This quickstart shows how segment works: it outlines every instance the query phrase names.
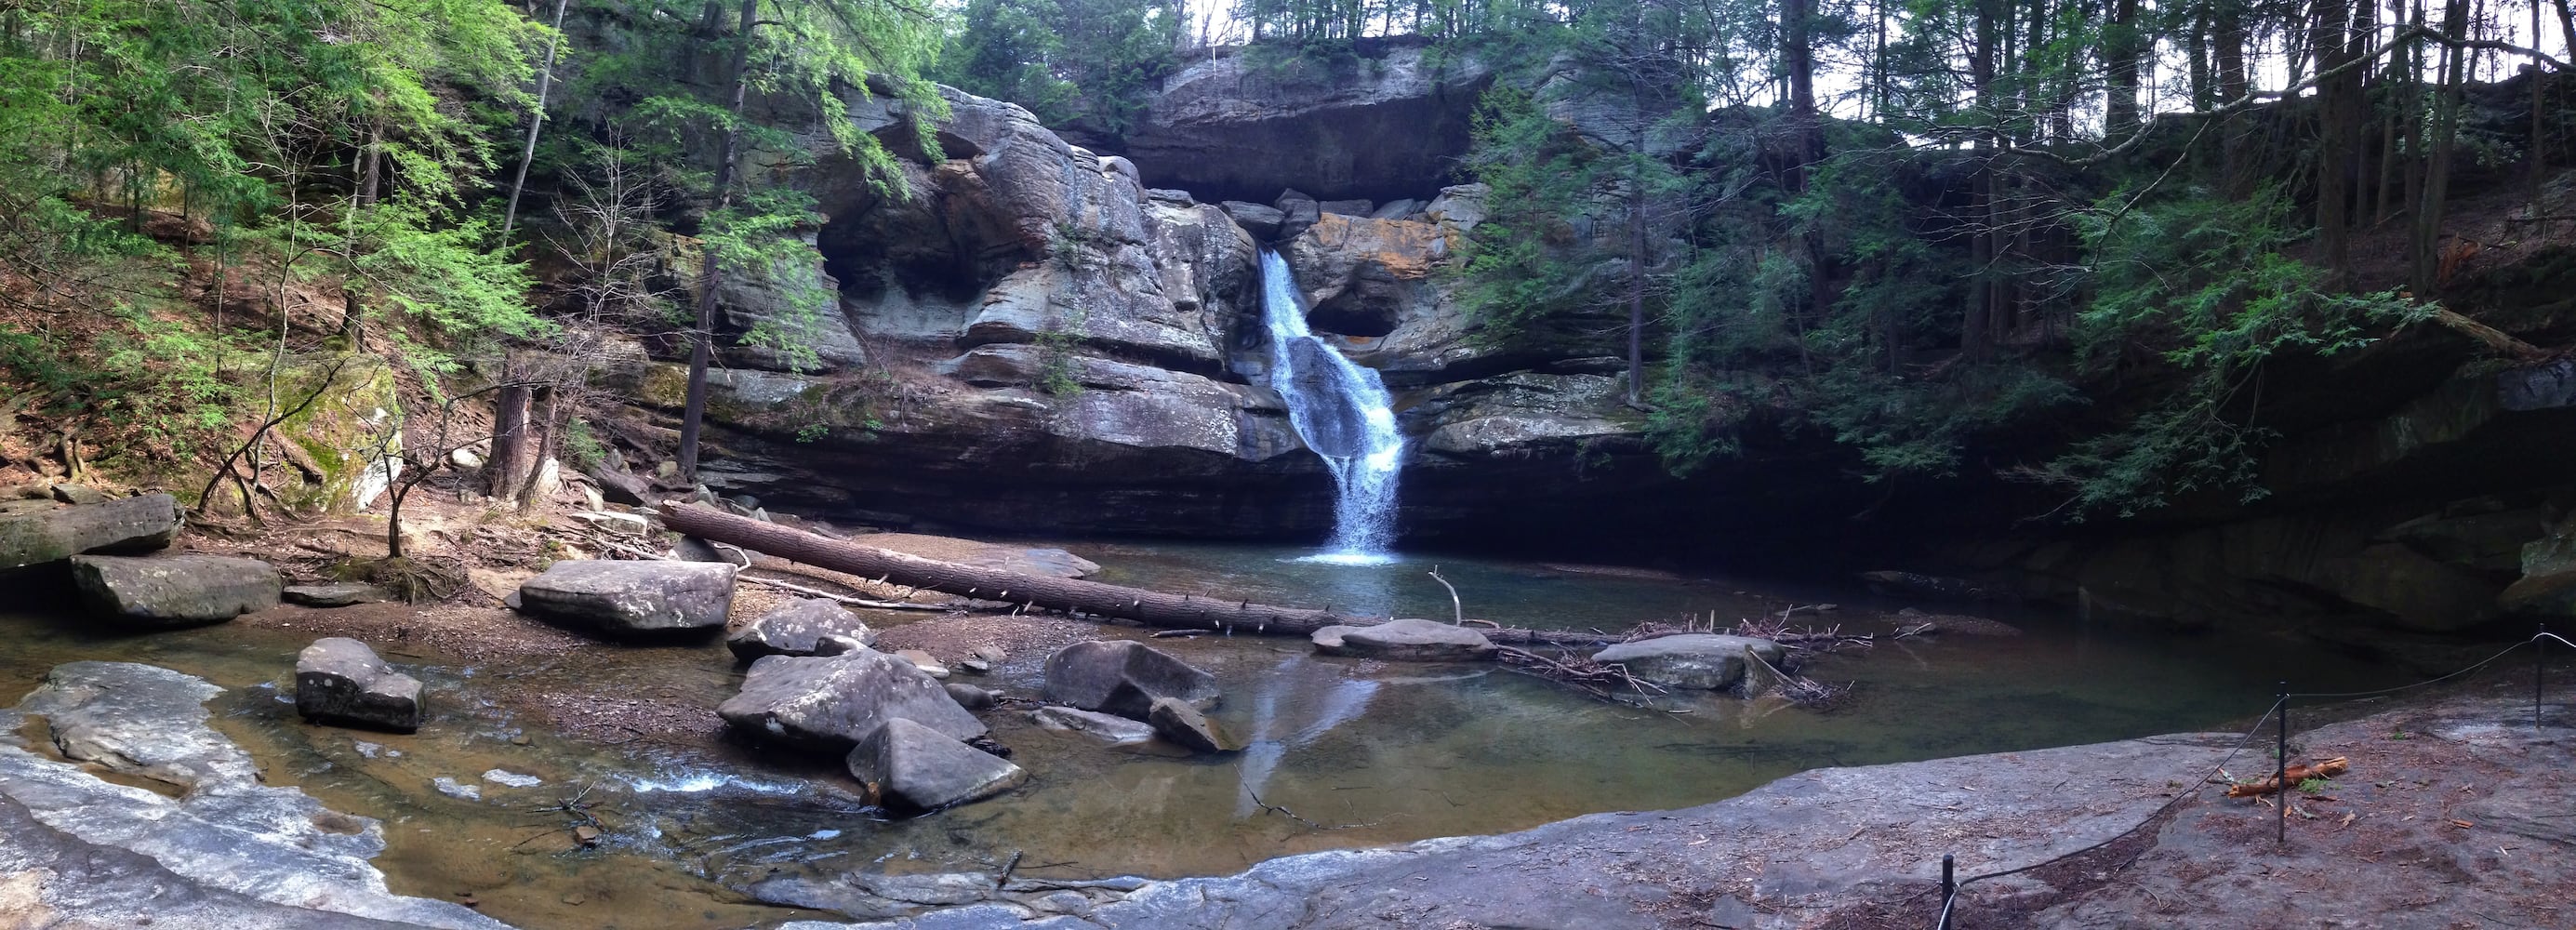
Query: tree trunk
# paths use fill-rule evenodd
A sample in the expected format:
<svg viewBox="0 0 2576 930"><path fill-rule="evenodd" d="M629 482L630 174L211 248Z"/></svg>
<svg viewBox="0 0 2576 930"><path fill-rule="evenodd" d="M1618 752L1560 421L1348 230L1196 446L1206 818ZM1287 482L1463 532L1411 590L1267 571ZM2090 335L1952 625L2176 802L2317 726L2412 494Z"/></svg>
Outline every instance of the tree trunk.
<svg viewBox="0 0 2576 930"><path fill-rule="evenodd" d="M702 259L691 358L679 443L678 469L680 481L695 484L715 321L716 301L722 270L716 252L701 241ZM742 0L736 39L739 43L733 64L730 111L733 118L727 125L715 181L718 211L728 206L740 135L738 128L745 104L752 36L757 20L758 0Z"/></svg>
<svg viewBox="0 0 2576 930"><path fill-rule="evenodd" d="M2317 84L2320 118L2317 184L2317 219L2321 258L2331 287L2339 288L2349 266L2351 156L2361 143L2354 129L2359 111L2359 75L2357 70L2322 79ZM2350 61L2349 0L2315 0L2311 42L2320 74L2326 74Z"/></svg>
<svg viewBox="0 0 2576 930"><path fill-rule="evenodd" d="M1645 377L1642 354L1643 330L1645 321L1644 298L1647 271L1644 172L1641 167L1632 167L1628 202L1630 245L1629 315L1627 341L1628 382L1627 401L1632 407L1643 403ZM1643 158L1642 154L1631 157Z"/></svg>
<svg viewBox="0 0 2576 930"><path fill-rule="evenodd" d="M529 466L513 497L519 509L525 510L535 506L540 496L539 487L547 462L556 457L562 423L562 391L554 384L539 384L533 390L532 413L529 419Z"/></svg>
<svg viewBox="0 0 2576 930"><path fill-rule="evenodd" d="M488 491L492 497L505 501L513 500L526 475L520 468L525 457L530 394L530 387L522 383L513 383L501 387L495 395L494 404L495 418L486 469Z"/></svg>
<svg viewBox="0 0 2576 930"><path fill-rule="evenodd" d="M2112 16L2104 35L2103 43L2106 71L2105 141L2109 142L2124 138L2137 129L2140 119L2138 99L2140 50L2138 19L2139 0L2113 0Z"/></svg>
<svg viewBox="0 0 2576 930"><path fill-rule="evenodd" d="M1329 625L1373 625L1383 618L1152 591L1090 581L1021 574L934 560L820 536L694 504L672 501L659 507L663 522L672 530L711 541L727 543L780 558L896 584L977 599L1132 620L1153 627L1306 636ZM1527 630L1485 630L1494 641L1585 644L1603 641L1599 634Z"/></svg>
<svg viewBox="0 0 2576 930"><path fill-rule="evenodd" d="M2450 169L2469 50L2446 45L2441 83L2437 96L2433 133L2428 149L2422 200L2418 205L2414 236L2413 272L2415 297L2429 300L2438 289L2438 241L2451 173ZM2468 0L2447 0L2442 34L2455 41L2467 36Z"/></svg>
<svg viewBox="0 0 2576 930"><path fill-rule="evenodd" d="M533 110L530 117L521 159L515 174L507 204L501 238L505 244L515 224L515 217L529 168L545 117L545 107L551 83L551 73L556 61L562 27L568 0L557 0L553 20L554 35L550 35L543 66L539 73Z"/></svg>

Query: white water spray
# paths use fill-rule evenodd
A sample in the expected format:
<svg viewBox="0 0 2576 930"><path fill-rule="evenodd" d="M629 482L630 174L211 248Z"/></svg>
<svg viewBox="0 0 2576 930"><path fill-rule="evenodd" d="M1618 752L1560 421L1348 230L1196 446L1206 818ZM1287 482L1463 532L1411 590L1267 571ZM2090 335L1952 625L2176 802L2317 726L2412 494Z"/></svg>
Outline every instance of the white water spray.
<svg viewBox="0 0 2576 930"><path fill-rule="evenodd" d="M1302 297L1284 260L1274 250L1261 253L1265 319L1271 346L1270 383L1286 399L1295 431L1325 460L1336 484L1335 527L1324 551L1313 560L1357 565L1391 562L1397 481L1404 450L1387 391L1376 371L1356 365L1310 331Z"/></svg>

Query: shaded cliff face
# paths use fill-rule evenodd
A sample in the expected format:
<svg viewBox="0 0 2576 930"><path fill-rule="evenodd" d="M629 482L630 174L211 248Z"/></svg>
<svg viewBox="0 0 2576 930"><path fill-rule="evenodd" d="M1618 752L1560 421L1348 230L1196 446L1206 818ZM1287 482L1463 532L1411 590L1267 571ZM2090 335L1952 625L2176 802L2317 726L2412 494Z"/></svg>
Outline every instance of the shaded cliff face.
<svg viewBox="0 0 2576 930"><path fill-rule="evenodd" d="M1470 141L1470 119L1476 99L1491 82L1491 72L1470 57L1441 53L1418 41L1364 41L1357 57L1324 64L1302 61L1271 64L1235 49L1214 49L1168 78L1127 140L1128 152L1149 184L1185 189L1210 202L1232 200L1268 203L1286 187L1323 197L1389 199L1420 196L1452 180Z"/></svg>

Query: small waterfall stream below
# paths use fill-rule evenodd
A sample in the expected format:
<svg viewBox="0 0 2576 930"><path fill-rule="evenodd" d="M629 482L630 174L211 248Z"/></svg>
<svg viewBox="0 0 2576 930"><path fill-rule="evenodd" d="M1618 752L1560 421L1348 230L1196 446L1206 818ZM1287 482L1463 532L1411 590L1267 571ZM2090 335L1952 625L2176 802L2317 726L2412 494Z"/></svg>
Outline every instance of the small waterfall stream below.
<svg viewBox="0 0 2576 930"><path fill-rule="evenodd" d="M1275 250L1261 252L1264 311L1270 346L1270 385L1285 398L1296 433L1327 462L1335 484L1335 524L1324 551L1308 559L1341 564L1378 564L1391 561L1398 476L1404 452L1404 437L1398 432L1388 393L1376 371L1357 365L1310 331L1304 302L1286 263Z"/></svg>

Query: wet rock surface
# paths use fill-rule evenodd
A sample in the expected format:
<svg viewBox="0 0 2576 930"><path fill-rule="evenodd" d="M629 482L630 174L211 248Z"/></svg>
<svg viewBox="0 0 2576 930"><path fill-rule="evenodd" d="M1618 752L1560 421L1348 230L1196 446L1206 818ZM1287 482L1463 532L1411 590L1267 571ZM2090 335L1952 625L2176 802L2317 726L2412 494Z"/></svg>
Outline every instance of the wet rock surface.
<svg viewBox="0 0 2576 930"><path fill-rule="evenodd" d="M299 790L263 786L257 766L240 748L207 726L206 701L222 691L194 676L132 663L80 662L59 666L13 710L0 711L0 837L0 902L59 921L34 926L161 927L436 927L454 930L504 930L506 925L454 904L392 895L371 861L385 846L379 822L330 810ZM42 717L53 745L40 750L19 740L31 717ZM167 785L164 793L103 780L82 765Z"/></svg>
<svg viewBox="0 0 2576 930"><path fill-rule="evenodd" d="M152 494L74 506L54 506L33 502L19 510L0 513L0 571L59 561L83 553L140 553L165 548L175 540L184 520L173 495Z"/></svg>
<svg viewBox="0 0 2576 930"><path fill-rule="evenodd" d="M219 622L278 605L282 581L276 568L256 559L189 554L165 554L139 557L86 555L71 558L71 578L84 608L131 623L151 625L188 625Z"/></svg>
<svg viewBox="0 0 2576 930"><path fill-rule="evenodd" d="M1156 734L1193 752L1211 754L1235 752L1244 748L1244 744L1230 735L1222 726L1207 717L1187 702L1173 697L1156 697L1151 704L1146 719Z"/></svg>
<svg viewBox="0 0 2576 930"><path fill-rule="evenodd" d="M1031 721L1043 729L1089 734L1116 744L1151 739L1156 733L1151 725L1124 717L1069 707L1049 706L1030 711Z"/></svg>
<svg viewBox="0 0 2576 930"><path fill-rule="evenodd" d="M1045 663L1046 690L1049 697L1085 710L1100 711L1137 720L1146 720L1156 698L1171 697L1201 707L1212 706L1219 695L1214 677L1172 656L1137 642L1120 640L1079 643L1055 652Z"/></svg>
<svg viewBox="0 0 2576 930"><path fill-rule="evenodd" d="M718 712L728 723L752 735L776 742L844 754L893 718L903 718L960 741L983 735L987 729L935 680L906 660L869 649L839 655L819 657L770 656L753 663L738 694L719 705Z"/></svg>
<svg viewBox="0 0 2576 930"><path fill-rule="evenodd" d="M424 719L420 680L396 671L363 642L342 636L320 639L299 654L296 665L296 704L299 715L320 723L371 727L403 732L417 731Z"/></svg>
<svg viewBox="0 0 2576 930"><path fill-rule="evenodd" d="M1473 629L1419 618L1402 618L1371 626L1329 626L1317 631L1310 637L1318 651L1328 654L1404 661L1441 662L1479 661L1492 658L1498 649L1489 638Z"/></svg>
<svg viewBox="0 0 2576 930"><path fill-rule="evenodd" d="M862 783L876 787L882 798L902 809L932 810L989 798L1026 782L1027 773L1019 767L936 730L904 718L890 718L852 750L845 762L850 773Z"/></svg>
<svg viewBox="0 0 2576 930"><path fill-rule="evenodd" d="M518 588L519 610L530 615L612 634L648 634L717 628L724 624L734 590L735 567L730 564L648 561L560 560Z"/></svg>
<svg viewBox="0 0 2576 930"><path fill-rule="evenodd" d="M1720 689L1735 686L1748 672L1747 650L1769 662L1777 664L1785 652L1778 643L1758 638L1720 634L1680 634L1616 644L1597 652L1592 659L1605 665L1623 665L1631 675L1653 682L1685 688Z"/></svg>
<svg viewBox="0 0 2576 930"><path fill-rule="evenodd" d="M873 645L878 635L863 620L833 601L820 598L805 598L752 620L727 635L727 647L739 660L749 662L768 655L810 656L836 655Z"/></svg>

